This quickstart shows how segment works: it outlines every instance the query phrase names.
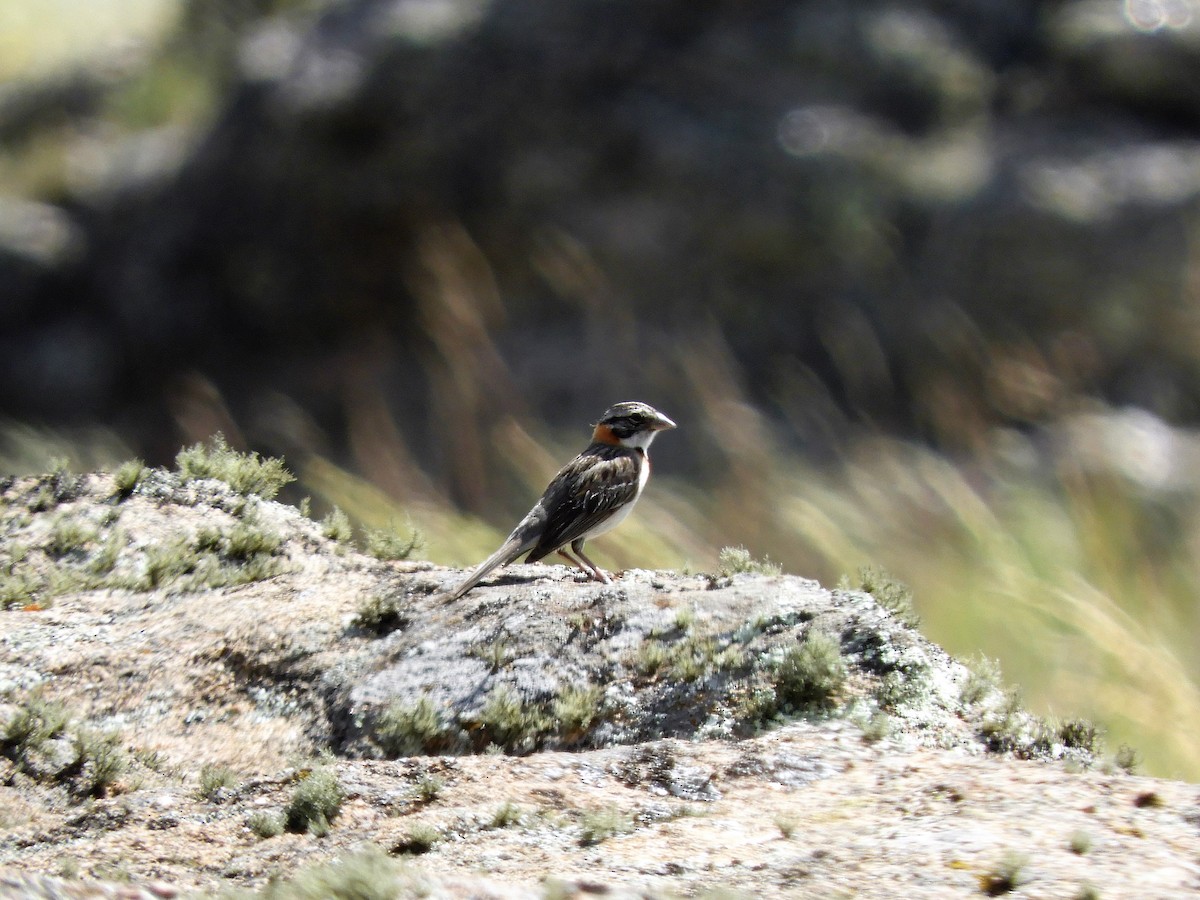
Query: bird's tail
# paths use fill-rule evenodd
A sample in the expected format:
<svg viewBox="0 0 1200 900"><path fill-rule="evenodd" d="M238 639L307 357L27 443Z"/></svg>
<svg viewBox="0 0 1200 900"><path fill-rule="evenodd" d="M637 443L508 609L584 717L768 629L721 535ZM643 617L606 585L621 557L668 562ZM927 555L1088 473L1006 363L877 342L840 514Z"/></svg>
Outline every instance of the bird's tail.
<svg viewBox="0 0 1200 900"><path fill-rule="evenodd" d="M512 562L532 547L532 542L515 533L494 553L473 570L467 578L446 595L446 602L451 602L460 598L473 588L493 571Z"/></svg>

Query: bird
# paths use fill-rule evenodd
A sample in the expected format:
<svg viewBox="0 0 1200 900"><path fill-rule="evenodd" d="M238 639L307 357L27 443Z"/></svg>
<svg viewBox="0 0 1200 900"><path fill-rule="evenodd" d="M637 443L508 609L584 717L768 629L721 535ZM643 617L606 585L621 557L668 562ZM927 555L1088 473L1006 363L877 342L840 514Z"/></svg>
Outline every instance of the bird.
<svg viewBox="0 0 1200 900"><path fill-rule="evenodd" d="M540 499L512 531L500 548L475 568L466 579L447 594L447 603L461 598L488 575L528 552L526 562L537 562L556 551L596 582L611 583L611 579L583 553L584 542L616 527L629 515L648 481L650 472L649 447L659 432L677 427L674 421L644 402L626 401L611 405L594 425L591 443L553 477Z"/></svg>

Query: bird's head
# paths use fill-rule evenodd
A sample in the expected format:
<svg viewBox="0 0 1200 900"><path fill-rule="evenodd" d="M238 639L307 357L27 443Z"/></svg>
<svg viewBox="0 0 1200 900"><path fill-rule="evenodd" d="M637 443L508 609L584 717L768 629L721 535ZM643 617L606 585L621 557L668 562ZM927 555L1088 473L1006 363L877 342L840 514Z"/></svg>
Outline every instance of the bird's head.
<svg viewBox="0 0 1200 900"><path fill-rule="evenodd" d="M594 426L593 440L601 442L647 449L658 431L672 429L677 426L671 419L647 404L636 401L626 401L611 406Z"/></svg>

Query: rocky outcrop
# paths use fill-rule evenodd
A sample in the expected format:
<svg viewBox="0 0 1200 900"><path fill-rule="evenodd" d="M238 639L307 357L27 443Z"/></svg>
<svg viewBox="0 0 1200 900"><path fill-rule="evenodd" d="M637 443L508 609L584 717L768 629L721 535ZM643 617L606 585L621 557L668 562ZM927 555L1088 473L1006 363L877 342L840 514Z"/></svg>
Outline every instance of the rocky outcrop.
<svg viewBox="0 0 1200 900"><path fill-rule="evenodd" d="M1051 896L1097 886L1105 896L1168 895L1195 888L1200 797L1193 786L1132 776L1102 759L1101 743L1085 721L1046 722L1021 710L984 667L966 668L920 636L901 597L839 590L779 574L625 572L611 585L580 584L566 567L513 566L454 604L442 592L462 574L416 562L380 562L325 534L341 531L222 482L158 470L113 476L56 474L5 482L0 500L0 635L0 897L156 896L257 885L310 864L283 896L335 896L346 878L395 884L395 895L481 896L578 895L603 887L618 897L720 888L760 897L845 890L862 897L894 896L898 889L945 897L1029 882ZM421 860L397 869L395 857Z"/></svg>

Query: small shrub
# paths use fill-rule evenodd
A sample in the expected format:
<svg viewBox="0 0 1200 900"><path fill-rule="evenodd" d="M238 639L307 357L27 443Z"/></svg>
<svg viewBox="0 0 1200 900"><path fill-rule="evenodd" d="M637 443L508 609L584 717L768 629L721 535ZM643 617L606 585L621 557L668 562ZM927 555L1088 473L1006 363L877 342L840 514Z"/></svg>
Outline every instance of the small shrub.
<svg viewBox="0 0 1200 900"><path fill-rule="evenodd" d="M51 460L51 472L40 477L28 503L29 512L43 512L54 508L60 504L77 498L80 494L83 482L82 477L72 474L69 468L69 462L65 459Z"/></svg>
<svg viewBox="0 0 1200 900"><path fill-rule="evenodd" d="M715 673L720 673L742 668L746 663L746 655L744 649L739 646L728 646L722 647L716 638L710 635L691 634L673 646L670 672L675 679L686 681L694 681Z"/></svg>
<svg viewBox="0 0 1200 900"><path fill-rule="evenodd" d="M403 536L395 526L383 528L364 528L365 553L383 561L392 561L408 559L411 555L423 546L424 540L422 534L415 528L409 530L409 535Z"/></svg>
<svg viewBox="0 0 1200 900"><path fill-rule="evenodd" d="M779 711L779 702L774 685L764 682L761 676L749 679L737 687L733 697L735 704L735 717L741 730L746 731L751 730L774 718Z"/></svg>
<svg viewBox="0 0 1200 900"><path fill-rule="evenodd" d="M415 792L418 799L425 804L431 803L437 799L444 787L444 782L435 776L427 775L423 775L418 781L415 786Z"/></svg>
<svg viewBox="0 0 1200 900"><path fill-rule="evenodd" d="M119 466L114 474L114 492L112 497L121 502L131 496L145 477L148 471L144 462L140 459L131 459Z"/></svg>
<svg viewBox="0 0 1200 900"><path fill-rule="evenodd" d="M284 832L284 818L276 813L271 813L264 811L259 811L250 815L247 821L247 825L254 834L263 840L278 836Z"/></svg>
<svg viewBox="0 0 1200 900"><path fill-rule="evenodd" d="M968 678L960 690L960 700L964 705L972 706L978 703L993 692L1001 688L1001 672L999 662L981 655L965 662L969 672Z"/></svg>
<svg viewBox="0 0 1200 900"><path fill-rule="evenodd" d="M766 557L760 561L755 559L746 548L729 546L721 549L718 556L719 574L725 577L729 577L738 574L755 574L776 576L781 574L781 567L773 563Z"/></svg>
<svg viewBox="0 0 1200 900"><path fill-rule="evenodd" d="M569 686L560 693L552 705L552 716L556 724L558 733L568 739L575 739L587 731L603 715L603 690L598 686L589 686L581 687Z"/></svg>
<svg viewBox="0 0 1200 900"><path fill-rule="evenodd" d="M322 535L328 539L340 543L347 543L353 538L353 530L349 518L340 508L335 506L321 521L320 526Z"/></svg>
<svg viewBox="0 0 1200 900"><path fill-rule="evenodd" d="M900 622L915 629L921 621L915 611L912 591L907 585L895 579L881 567L865 567L859 570L859 584L861 590L873 596L880 606L890 611Z"/></svg>
<svg viewBox="0 0 1200 900"><path fill-rule="evenodd" d="M428 852L443 837L436 827L422 823L417 823L410 827L405 837L391 848L393 853L408 855L418 855Z"/></svg>
<svg viewBox="0 0 1200 900"><path fill-rule="evenodd" d="M169 769L167 761L159 751L141 748L133 749L132 754L135 760L142 766L152 771L159 773L166 773Z"/></svg>
<svg viewBox="0 0 1200 900"><path fill-rule="evenodd" d="M351 623L353 627L378 636L382 636L395 631L404 629L410 622L409 617L401 612L396 597L388 595L371 595L359 608Z"/></svg>
<svg viewBox="0 0 1200 900"><path fill-rule="evenodd" d="M75 518L67 516L60 516L54 523L44 548L47 554L55 559L60 559L70 554L82 551L85 547L97 537L95 530Z"/></svg>
<svg viewBox="0 0 1200 900"><path fill-rule="evenodd" d="M633 824L631 818L615 808L611 807L603 810L590 812L584 814L581 825L581 832L579 842L581 846L592 846L600 843L616 835L627 833L633 829Z"/></svg>
<svg viewBox="0 0 1200 900"><path fill-rule="evenodd" d="M1069 842L1069 848L1071 852L1080 855L1084 855L1090 851L1092 847L1092 838L1088 832L1082 830L1078 830L1072 833Z"/></svg>
<svg viewBox="0 0 1200 900"><path fill-rule="evenodd" d="M1129 774L1133 774L1141 764L1142 760L1140 755L1136 749L1129 745L1123 743L1118 748L1114 760L1117 767Z"/></svg>
<svg viewBox="0 0 1200 900"><path fill-rule="evenodd" d="M64 857L58 865L56 874L61 878L69 880L75 880L81 878L81 871L79 861L73 857Z"/></svg>
<svg viewBox="0 0 1200 900"><path fill-rule="evenodd" d="M732 643L722 647L720 641L712 635L691 633L680 640L670 643L655 639L647 640L642 644L633 660L633 664L637 671L644 675L653 675L665 670L674 679L691 682L709 675L744 668L748 662L745 649Z"/></svg>
<svg viewBox="0 0 1200 900"><path fill-rule="evenodd" d="M224 482L237 493L248 496L255 495L272 500L282 488L296 479L286 468L282 459L262 458L255 452L241 453L229 447L223 435L218 432L207 444L199 443L179 451L175 460L177 469L185 482L201 479L216 479Z"/></svg>
<svg viewBox="0 0 1200 900"><path fill-rule="evenodd" d="M102 863L94 866L90 871L90 875L97 880L127 884L133 881L133 874L122 861L109 864Z"/></svg>
<svg viewBox="0 0 1200 900"><path fill-rule="evenodd" d="M39 583L36 578L23 571L5 571L0 566L0 608L6 609L28 607L34 605Z"/></svg>
<svg viewBox="0 0 1200 900"><path fill-rule="evenodd" d="M92 797L105 797L110 787L128 770L128 759L119 744L119 737L113 733L100 733L81 729L72 736L78 758L77 767L81 772L76 788L81 795Z"/></svg>
<svg viewBox="0 0 1200 900"><path fill-rule="evenodd" d="M134 586L139 589L150 590L165 587L175 580L195 572L200 561L196 551L186 539L178 537L163 543L154 545L146 550L143 574Z"/></svg>
<svg viewBox="0 0 1200 900"><path fill-rule="evenodd" d="M789 840L793 837L798 826L797 822L793 817L781 814L775 817L774 822L780 833L783 838Z"/></svg>
<svg viewBox="0 0 1200 900"><path fill-rule="evenodd" d="M218 765L206 764L200 770L197 794L201 799L213 801L221 790L231 788L236 784L237 778L235 773L230 768Z"/></svg>
<svg viewBox="0 0 1200 900"><path fill-rule="evenodd" d="M305 867L288 881L272 881L260 895L267 900L395 900L402 897L423 897L429 894L416 876L406 876L398 863L388 858L381 850L375 848L345 856L332 863Z"/></svg>
<svg viewBox="0 0 1200 900"><path fill-rule="evenodd" d="M473 646L467 651L470 655L488 664L489 670L493 673L498 672L506 667L512 659L512 655L507 638L500 636L493 639Z"/></svg>
<svg viewBox="0 0 1200 900"><path fill-rule="evenodd" d="M1059 723L1057 729L1058 736L1065 747L1085 751L1090 754L1098 753L1102 742L1099 728L1089 720L1081 718L1071 718Z"/></svg>
<svg viewBox="0 0 1200 900"><path fill-rule="evenodd" d="M42 747L45 742L64 734L70 723L70 715L62 704L44 699L40 694L34 693L27 697L16 713L5 725L0 743L5 754L20 766Z"/></svg>
<svg viewBox="0 0 1200 900"><path fill-rule="evenodd" d="M1022 732L1021 717L1022 709L1020 692L1015 688L1010 688L1004 691L1004 700L1001 706L987 715L980 726L981 735L992 752L1009 752L1019 747Z"/></svg>
<svg viewBox="0 0 1200 900"><path fill-rule="evenodd" d="M1025 857L1011 853L1006 855L994 869L979 876L980 889L986 894L993 897L1005 894L1017 889L1023 881L1022 871L1026 864Z"/></svg>
<svg viewBox="0 0 1200 900"><path fill-rule="evenodd" d="M344 797L344 792L335 774L327 768L320 767L313 770L296 787L284 814L285 829L294 833L308 832L321 837L328 832L330 824L337 815Z"/></svg>
<svg viewBox="0 0 1200 900"><path fill-rule="evenodd" d="M240 521L229 531L220 547L222 553L228 559L242 564L259 556L269 556L278 550L282 542L279 535L252 522Z"/></svg>
<svg viewBox="0 0 1200 900"><path fill-rule="evenodd" d="M651 639L646 641L639 647L634 662L634 666L641 675L654 675L666 666L670 658L670 654L667 646L663 641Z"/></svg>
<svg viewBox="0 0 1200 900"><path fill-rule="evenodd" d="M427 697L422 697L414 706L398 701L389 704L378 718L374 728L375 738L386 755L393 758L415 755L440 749L446 738L446 730L442 724L437 709Z"/></svg>
<svg viewBox="0 0 1200 900"><path fill-rule="evenodd" d="M480 723L493 743L506 750L529 750L537 739L550 730L550 723L541 709L535 704L526 704L509 685L500 685L491 692L480 715Z"/></svg>
<svg viewBox="0 0 1200 900"><path fill-rule="evenodd" d="M284 569L284 561L278 554L283 539L249 517L226 531L210 527L200 529L192 540L181 535L146 549L141 577L126 579L126 586L139 591L178 586L183 589L214 588L247 584L275 576Z"/></svg>
<svg viewBox="0 0 1200 900"><path fill-rule="evenodd" d="M874 744L890 736L892 724L890 716L881 711L877 711L860 722L863 743Z"/></svg>
<svg viewBox="0 0 1200 900"><path fill-rule="evenodd" d="M918 703L926 694L930 686L930 667L923 661L909 661L899 663L896 668L885 673L880 679L873 692L879 706L884 710L895 711L905 706Z"/></svg>
<svg viewBox="0 0 1200 900"><path fill-rule="evenodd" d="M127 538L123 531L114 528L109 534L102 545L93 556L88 565L88 569L91 574L100 577L109 575L115 567L126 544Z"/></svg>
<svg viewBox="0 0 1200 900"><path fill-rule="evenodd" d="M490 827L495 828L503 828L519 824L523 814L520 807L510 801L505 801L501 806L496 809L491 818L490 823Z"/></svg>
<svg viewBox="0 0 1200 900"><path fill-rule="evenodd" d="M829 708L846 680L847 671L838 641L824 632L809 631L799 645L789 650L775 671L775 687L777 698L782 706L797 709Z"/></svg>

